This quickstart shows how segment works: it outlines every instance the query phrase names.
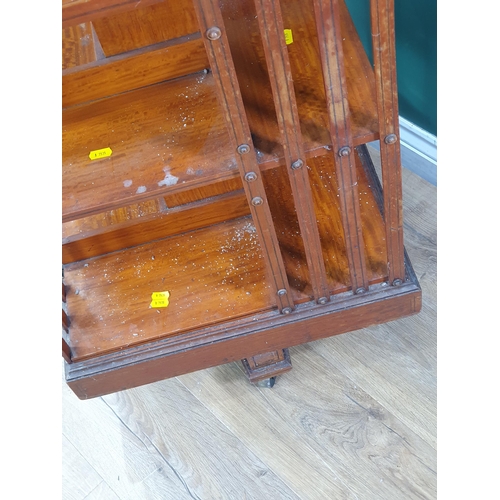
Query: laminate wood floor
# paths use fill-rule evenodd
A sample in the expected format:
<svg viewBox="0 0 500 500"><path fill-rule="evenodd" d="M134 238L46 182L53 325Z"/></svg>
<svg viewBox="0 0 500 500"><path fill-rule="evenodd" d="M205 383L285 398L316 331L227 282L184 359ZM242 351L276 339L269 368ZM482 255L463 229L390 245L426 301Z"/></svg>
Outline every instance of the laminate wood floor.
<svg viewBox="0 0 500 500"><path fill-rule="evenodd" d="M436 187L404 168L405 245L423 290L423 309L419 315L289 349L294 370L278 378L273 389L253 387L247 380L239 363L233 363L88 401L80 401L63 382L63 464L62 487L64 500L114 500L315 499L403 500L436 498L436 351ZM378 153L370 148L374 162L378 162Z"/></svg>

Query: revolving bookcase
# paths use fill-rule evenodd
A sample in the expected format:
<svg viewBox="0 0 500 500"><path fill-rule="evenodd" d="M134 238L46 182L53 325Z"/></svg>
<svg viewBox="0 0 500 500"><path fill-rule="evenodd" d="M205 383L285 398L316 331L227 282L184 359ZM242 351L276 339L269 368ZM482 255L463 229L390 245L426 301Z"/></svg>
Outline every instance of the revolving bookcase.
<svg viewBox="0 0 500 500"><path fill-rule="evenodd" d="M373 65L365 53L344 0L235 0L227 3L214 0L63 0L62 156L63 270L63 351L67 383L80 399L95 397L240 359L251 382L272 385L276 376L292 369L288 347L418 313L421 306L421 291L403 246L402 188L394 43L393 0L371 0ZM375 140L380 143L381 171L374 169L366 144Z"/></svg>

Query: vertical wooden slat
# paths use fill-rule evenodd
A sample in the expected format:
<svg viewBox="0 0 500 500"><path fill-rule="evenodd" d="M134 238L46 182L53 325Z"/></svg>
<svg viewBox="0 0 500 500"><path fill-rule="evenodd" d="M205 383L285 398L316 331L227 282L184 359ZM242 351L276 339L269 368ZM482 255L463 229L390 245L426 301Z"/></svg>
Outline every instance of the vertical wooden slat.
<svg viewBox="0 0 500 500"><path fill-rule="evenodd" d="M307 264L309 269L314 299L322 304L329 301L329 291L314 208L302 139L299 117L294 89L290 63L284 36L284 29L281 11L279 2L272 0L255 0L255 4L274 100L280 133L282 140L286 165L302 237L304 242Z"/></svg>
<svg viewBox="0 0 500 500"><path fill-rule="evenodd" d="M236 159L252 215L260 241L267 267L272 277L272 285L276 294L278 307L281 312L290 313L294 307L285 268L261 176L251 135L225 30L221 12L217 0L193 0L201 31L217 90L219 102L223 110L231 142L236 154Z"/></svg>
<svg viewBox="0 0 500 500"><path fill-rule="evenodd" d="M70 348L68 344L65 340L66 339L62 338L62 356L67 363L71 363L71 352Z"/></svg>
<svg viewBox="0 0 500 500"><path fill-rule="evenodd" d="M326 96L329 119L329 126L333 149L336 160L339 194L351 281L352 290L356 293L368 290L368 282L365 259L355 164L353 155L355 154L351 130L349 107L347 97L347 89L339 19L340 15L337 0L313 0Z"/></svg>
<svg viewBox="0 0 500 500"><path fill-rule="evenodd" d="M69 331L70 321L68 316L64 310L63 308L62 310L62 328L67 332Z"/></svg>
<svg viewBox="0 0 500 500"><path fill-rule="evenodd" d="M402 182L399 131L395 47L394 14L394 0L371 0L371 14L372 40L380 139L380 147L384 201L384 218L385 222L388 259L389 284L399 284L405 280L403 229L402 189Z"/></svg>

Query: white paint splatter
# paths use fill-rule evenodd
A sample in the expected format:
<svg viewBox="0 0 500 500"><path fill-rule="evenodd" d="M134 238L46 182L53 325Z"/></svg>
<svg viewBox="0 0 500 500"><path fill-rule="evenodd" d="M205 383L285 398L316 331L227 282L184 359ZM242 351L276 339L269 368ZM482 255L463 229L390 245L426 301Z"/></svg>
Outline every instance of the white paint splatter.
<svg viewBox="0 0 500 500"><path fill-rule="evenodd" d="M158 182L158 186L169 186L174 185L178 182L179 178L171 174L170 175L170 170L168 167L164 167L163 170L165 173L165 177L162 181Z"/></svg>
<svg viewBox="0 0 500 500"><path fill-rule="evenodd" d="M147 190L146 186L139 186L137 189L136 194L138 194L146 192Z"/></svg>
<svg viewBox="0 0 500 500"><path fill-rule="evenodd" d="M125 186L126 188L131 186L133 182L132 180L127 180L123 181L124 188Z"/></svg>

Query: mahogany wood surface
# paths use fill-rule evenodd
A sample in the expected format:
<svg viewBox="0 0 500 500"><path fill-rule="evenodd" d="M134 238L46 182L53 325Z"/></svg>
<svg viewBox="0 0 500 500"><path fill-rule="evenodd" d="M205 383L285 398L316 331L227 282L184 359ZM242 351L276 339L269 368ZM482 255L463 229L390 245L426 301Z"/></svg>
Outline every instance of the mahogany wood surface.
<svg viewBox="0 0 500 500"><path fill-rule="evenodd" d="M64 282L67 288L67 303L71 324L71 347L75 361L171 335L175 335L203 325L209 325L272 308L275 302L264 267L264 263L255 228L249 216L241 219L224 223L85 261L67 265L64 269ZM170 291L170 304L165 308L150 308L151 293Z"/></svg>
<svg viewBox="0 0 500 500"><path fill-rule="evenodd" d="M144 217L150 217L165 211L166 207L162 198L158 199L154 199L105 212L95 215L66 222L62 224L62 241L63 245L77 240L81 240L100 232L106 232L114 228L118 225L122 226L128 223L132 224L137 220L144 220Z"/></svg>
<svg viewBox="0 0 500 500"><path fill-rule="evenodd" d="M319 230L330 293L351 288L350 277L341 212L340 197L333 153L327 155L310 159L307 163L312 189L315 212ZM265 171L264 179L272 213L290 284L293 289L297 289L312 297L311 282L305 256L304 244L300 235L300 229L293 204L290 185L283 168ZM354 155L358 188L360 219L367 265L366 274L371 284L383 281L387 275L387 256L384 224L376 199L376 186L368 176L356 151ZM373 165L367 164L367 170L373 172Z"/></svg>
<svg viewBox="0 0 500 500"><path fill-rule="evenodd" d="M143 7L143 3L136 3L137 7L132 10L113 15L98 18L93 20L94 28L106 57L112 56L159 43L193 34L199 31L193 7L192 0L164 0L164 1Z"/></svg>
<svg viewBox="0 0 500 500"><path fill-rule="evenodd" d="M162 42L146 49L140 49L121 55L111 57L75 67L63 72L63 87L62 98L63 108L103 98L183 76L188 74L201 72L209 66L203 44L197 34L179 40Z"/></svg>
<svg viewBox="0 0 500 500"><path fill-rule="evenodd" d="M63 265L146 243L152 241L202 228L214 224L248 215L249 211L247 201L242 191L239 192L223 195L217 199L205 200L177 208L148 213L139 217L127 219L117 223L76 234L63 239Z"/></svg>
<svg viewBox="0 0 500 500"><path fill-rule="evenodd" d="M71 351L68 344L64 338L62 340L62 356L66 363L71 363Z"/></svg>
<svg viewBox="0 0 500 500"><path fill-rule="evenodd" d="M139 5L143 7L165 1L166 0L142 0L139 2L136 0L62 0L62 22L63 28L82 23L102 17L116 14L133 10Z"/></svg>
<svg viewBox="0 0 500 500"><path fill-rule="evenodd" d="M224 363L243 359L272 350L276 350L389 321L419 312L421 308L421 293L414 275L409 282L399 287L382 287L362 295L347 294L344 300L333 301L323 306L303 304L293 314L282 316L275 312L261 315L258 319L211 330L194 332L182 338L167 339L150 346L140 346L118 353L66 366L66 381L81 400L95 397Z"/></svg>
<svg viewBox="0 0 500 500"><path fill-rule="evenodd" d="M177 233L174 237L92 259L64 266L64 282L67 288L69 317L72 321L71 336L75 359L89 357L164 336L177 335L194 327L201 321L206 324L232 320L234 316L251 315L257 310L272 309L274 301L263 267L262 254L254 225L246 218L189 233L185 231L237 216L238 206L242 215L249 212L244 196L235 194L222 195L219 202L204 202L185 205L160 215L148 214L142 224L136 218L134 225L127 221L110 225L106 233L99 227L94 236L89 232L84 239L68 245L68 260L100 254L147 241L151 231L151 240ZM329 294L337 294L350 290L349 270L340 219L333 160L325 156L309 161L316 213L327 271ZM277 169L266 172L265 181L293 300L296 304L312 299L312 289L299 229L288 192L286 174L279 176ZM387 278L385 236L381 215L364 169L359 159L357 163L360 186L360 206L364 232L370 284L380 283ZM180 306L165 308L166 317L173 317L175 325L163 323L148 307L151 293L160 289L163 282ZM131 328L137 335L131 337Z"/></svg>
<svg viewBox="0 0 500 500"><path fill-rule="evenodd" d="M94 34L91 23L90 22L64 28L62 32L62 70L76 67L90 63L96 60L97 56L94 41Z"/></svg>
<svg viewBox="0 0 500 500"><path fill-rule="evenodd" d="M302 237L306 240L307 244L303 245L314 299L323 302L328 302L329 296L325 265L322 257L321 244L314 209L310 184L307 170L299 117L293 84L293 79L287 49L283 35L284 30L280 4L271 0L255 0L255 5L273 96L281 141L284 150L285 170L288 175L298 221Z"/></svg>
<svg viewBox="0 0 500 500"><path fill-rule="evenodd" d="M396 280L401 281L404 274L403 215L401 158L399 136L399 121L396 64L395 43L394 0L370 0L371 15L372 41L374 66L376 85L376 97L380 136L380 145L383 189L384 193L384 215L386 226L389 265L389 277L391 284Z"/></svg>
<svg viewBox="0 0 500 500"><path fill-rule="evenodd" d="M270 282L277 305L280 311L290 312L293 308L293 304L282 257L279 251L277 238L258 165L246 112L243 101L231 52L222 14L218 3L214 0L193 0L201 31L205 34L203 38L216 85L219 102L223 110L231 146L238 154L236 159L240 177L246 181L242 184L249 203L251 213L261 245L266 266L269 272Z"/></svg>
<svg viewBox="0 0 500 500"><path fill-rule="evenodd" d="M201 0L132 3L127 0L63 0L63 31L68 40L64 49L63 112L63 291L67 291L63 312L63 355L67 361L67 382L81 399L93 397L244 358L251 370L285 361L269 355L295 345L399 318L420 311L421 290L404 250L402 236L401 170L398 141L383 141L398 130L394 60L393 0L372 0L375 72L371 67L343 0L291 0L278 5L270 0L240 0L236 2ZM379 138L380 131L384 196L363 143ZM153 293L170 292L168 308L151 304ZM91 161L90 152L111 147L111 156ZM281 37L283 28L292 29L294 42L287 46ZM305 161L301 171L290 173L290 165L299 158ZM347 155L338 155L343 147L350 148ZM66 26L88 22L77 29ZM92 43L85 42L89 29Z"/></svg>
<svg viewBox="0 0 500 500"><path fill-rule="evenodd" d="M352 286L355 293L367 291L368 285L368 279L366 273L366 265L358 199L358 182L354 165L354 155L346 78L344 69L346 65L342 48L342 36L340 26L340 12L338 0L313 0L320 51L322 68L322 74L327 102L329 129L333 152L336 158L338 183L344 232Z"/></svg>
<svg viewBox="0 0 500 500"><path fill-rule="evenodd" d="M228 142L226 126L215 95L214 82L211 74L199 73L187 77L147 87L82 106L66 109L63 113L63 172L62 197L63 221L85 216L160 196L165 193L197 187L206 183L237 176L235 153ZM90 161L89 152L107 147L111 148L112 156Z"/></svg>
<svg viewBox="0 0 500 500"><path fill-rule="evenodd" d="M198 188L171 194L167 194L164 198L166 205L170 208L205 199L234 191L243 190L242 180L238 177L236 178L206 185Z"/></svg>

